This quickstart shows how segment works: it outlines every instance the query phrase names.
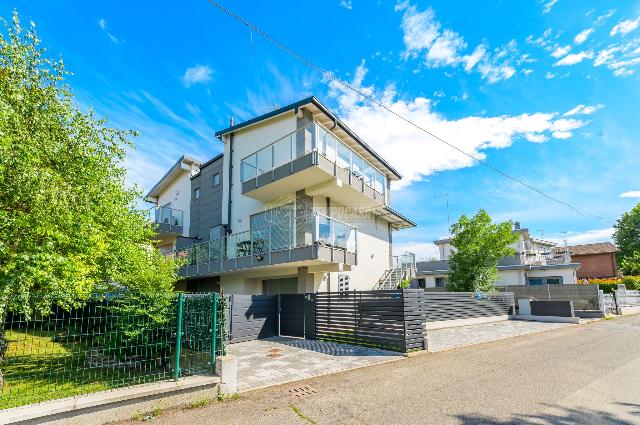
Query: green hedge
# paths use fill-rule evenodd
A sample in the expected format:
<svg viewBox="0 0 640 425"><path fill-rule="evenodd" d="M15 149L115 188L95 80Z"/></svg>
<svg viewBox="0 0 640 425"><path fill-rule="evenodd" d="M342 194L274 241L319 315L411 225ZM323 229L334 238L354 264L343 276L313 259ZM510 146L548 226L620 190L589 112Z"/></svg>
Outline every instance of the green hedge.
<svg viewBox="0 0 640 425"><path fill-rule="evenodd" d="M626 276L622 278L591 279L589 280L589 284L598 284L600 289L605 293L611 293L617 289L617 285L621 284L625 285L627 289L632 290L640 290L640 276Z"/></svg>

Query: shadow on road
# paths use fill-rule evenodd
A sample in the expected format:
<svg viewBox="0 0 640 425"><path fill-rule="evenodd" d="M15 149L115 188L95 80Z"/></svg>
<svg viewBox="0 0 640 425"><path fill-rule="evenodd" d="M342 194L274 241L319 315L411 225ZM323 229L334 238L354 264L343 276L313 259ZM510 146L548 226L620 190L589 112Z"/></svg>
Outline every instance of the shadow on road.
<svg viewBox="0 0 640 425"><path fill-rule="evenodd" d="M489 425L575 425L599 424L597 425L633 425L638 423L637 419L633 421L621 418L617 415L610 412L596 410L563 408L558 406L548 405L558 411L558 413L531 415L516 415L510 419L499 419L484 415L455 415L464 425L474 425L478 424ZM633 410L626 413L636 416L640 416L640 404L618 403L617 404Z"/></svg>

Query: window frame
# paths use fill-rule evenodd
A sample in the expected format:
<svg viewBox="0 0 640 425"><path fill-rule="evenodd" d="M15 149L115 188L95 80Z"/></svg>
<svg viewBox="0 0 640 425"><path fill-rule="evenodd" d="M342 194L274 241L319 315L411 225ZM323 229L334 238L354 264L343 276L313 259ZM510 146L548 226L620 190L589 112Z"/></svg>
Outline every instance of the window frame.
<svg viewBox="0 0 640 425"><path fill-rule="evenodd" d="M212 186L215 187L219 186L220 182L220 173L215 173L212 177Z"/></svg>
<svg viewBox="0 0 640 425"><path fill-rule="evenodd" d="M194 188L192 196L194 200L196 200L200 199L200 188L198 187L199 188Z"/></svg>

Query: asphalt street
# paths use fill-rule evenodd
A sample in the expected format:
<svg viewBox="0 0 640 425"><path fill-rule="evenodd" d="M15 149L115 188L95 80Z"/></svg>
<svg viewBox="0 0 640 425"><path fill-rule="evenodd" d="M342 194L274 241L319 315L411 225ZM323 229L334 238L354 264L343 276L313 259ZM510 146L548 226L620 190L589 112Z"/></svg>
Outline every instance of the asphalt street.
<svg viewBox="0 0 640 425"><path fill-rule="evenodd" d="M238 399L222 402L214 402L202 408L167 411L152 419L153 423L162 424L391 424L640 424L640 315L579 325L431 354L422 354L402 360L241 394Z"/></svg>

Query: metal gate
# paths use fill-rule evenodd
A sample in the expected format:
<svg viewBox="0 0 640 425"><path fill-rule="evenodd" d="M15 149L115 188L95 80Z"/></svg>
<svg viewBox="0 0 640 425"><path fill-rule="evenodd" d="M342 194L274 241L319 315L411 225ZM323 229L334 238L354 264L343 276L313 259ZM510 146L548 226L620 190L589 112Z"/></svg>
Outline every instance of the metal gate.
<svg viewBox="0 0 640 425"><path fill-rule="evenodd" d="M229 296L229 323L228 330L230 343L236 343L274 336L278 335L278 328L277 295L238 295L234 294Z"/></svg>
<svg viewBox="0 0 640 425"><path fill-rule="evenodd" d="M215 359L217 355L224 354L224 315L225 301L216 293L196 293L184 294L180 293L178 299L178 316L176 333L177 337L175 355L175 377L214 373L215 368Z"/></svg>
<svg viewBox="0 0 640 425"><path fill-rule="evenodd" d="M279 307L280 313L280 335L295 337L305 337L305 294L281 294Z"/></svg>

